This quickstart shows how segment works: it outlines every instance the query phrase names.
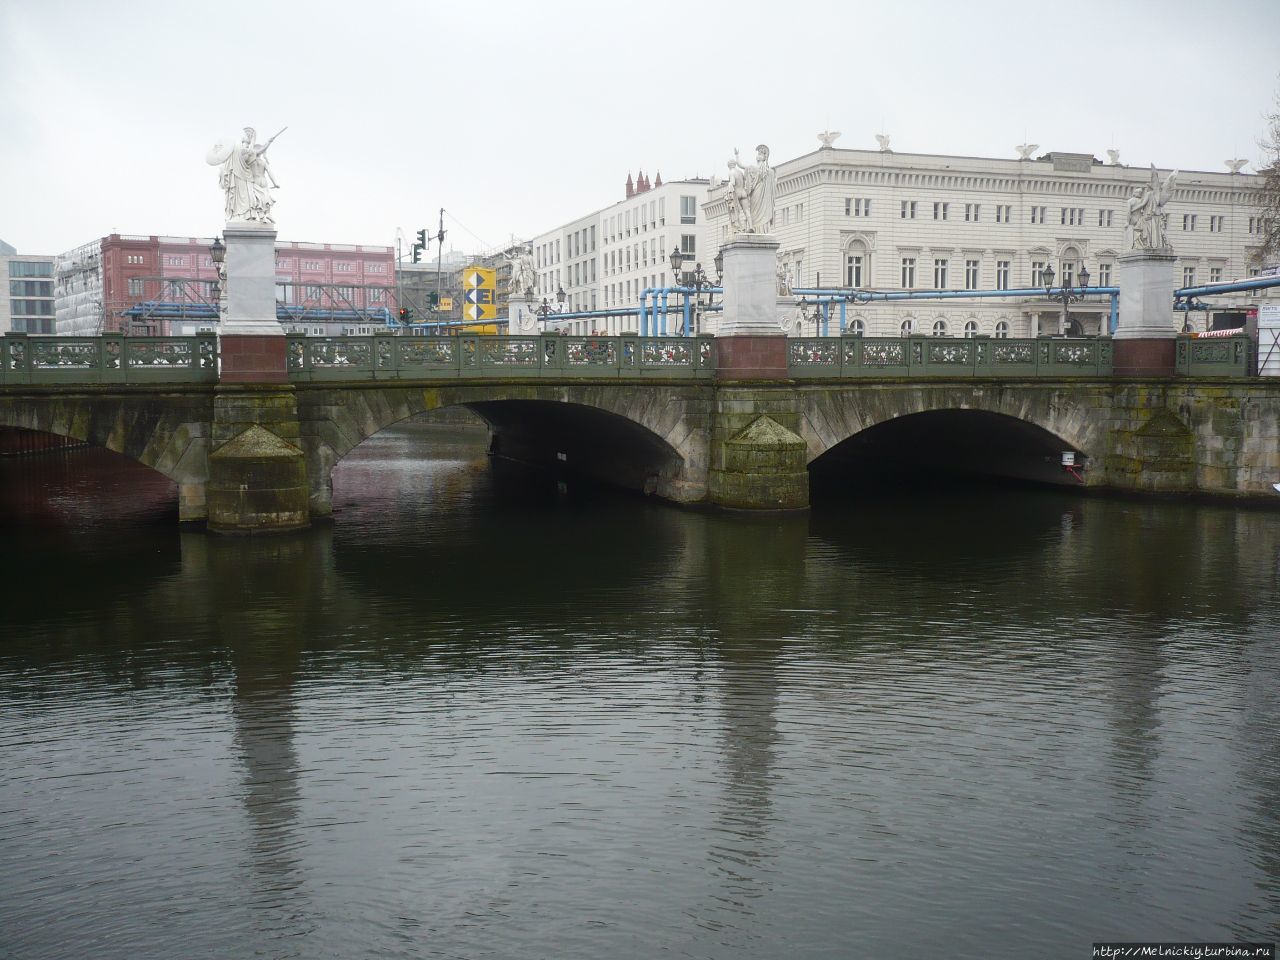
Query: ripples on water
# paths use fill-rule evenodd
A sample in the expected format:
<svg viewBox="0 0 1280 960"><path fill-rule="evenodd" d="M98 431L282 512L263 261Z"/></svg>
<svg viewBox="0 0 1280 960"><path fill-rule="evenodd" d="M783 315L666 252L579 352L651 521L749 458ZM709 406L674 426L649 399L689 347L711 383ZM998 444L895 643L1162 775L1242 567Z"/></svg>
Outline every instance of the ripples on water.
<svg viewBox="0 0 1280 960"><path fill-rule="evenodd" d="M5 617L0 662L0 956L534 957L1087 956L1092 940L1271 939L1280 921L1280 656L1276 595L1280 518L1268 511L1077 499L1051 492L899 492L825 503L806 518L756 520L699 514L490 471L481 442L440 428L414 427L377 436L338 469L335 522L297 536L241 540L175 531L168 483L80 451L0 471Z"/></svg>

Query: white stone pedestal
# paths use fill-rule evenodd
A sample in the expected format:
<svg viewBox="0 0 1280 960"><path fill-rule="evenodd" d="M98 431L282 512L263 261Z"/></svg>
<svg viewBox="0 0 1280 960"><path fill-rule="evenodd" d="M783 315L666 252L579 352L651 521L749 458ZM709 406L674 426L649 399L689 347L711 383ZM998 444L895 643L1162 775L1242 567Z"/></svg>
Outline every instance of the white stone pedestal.
<svg viewBox="0 0 1280 960"><path fill-rule="evenodd" d="M777 266L778 239L770 235L741 234L732 238L723 248L723 310L717 333L718 337L747 335L752 336L784 336L778 317Z"/></svg>
<svg viewBox="0 0 1280 960"><path fill-rule="evenodd" d="M1136 251L1119 256L1117 267L1117 284L1120 289L1118 326L1114 334L1115 339L1173 339L1179 334L1178 326L1173 317L1173 294L1176 288L1175 273L1176 258L1170 250L1160 251Z"/></svg>
<svg viewBox="0 0 1280 960"><path fill-rule="evenodd" d="M532 335L540 332L534 300L513 297L508 300L508 335Z"/></svg>
<svg viewBox="0 0 1280 960"><path fill-rule="evenodd" d="M275 230L272 226L248 221L231 221L224 226L225 260L225 300L220 327L223 335L283 335L284 331L276 316Z"/></svg>

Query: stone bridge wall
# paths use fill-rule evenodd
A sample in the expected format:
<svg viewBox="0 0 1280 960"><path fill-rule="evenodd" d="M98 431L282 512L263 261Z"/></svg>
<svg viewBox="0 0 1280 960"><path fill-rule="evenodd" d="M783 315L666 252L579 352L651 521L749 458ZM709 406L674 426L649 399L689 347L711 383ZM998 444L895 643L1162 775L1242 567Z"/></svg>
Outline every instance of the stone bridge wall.
<svg viewBox="0 0 1280 960"><path fill-rule="evenodd" d="M650 458L646 489L670 500L755 508L807 506L807 464L859 432L902 416L939 410L978 410L1035 425L1086 457L1087 484L1143 492L1267 497L1280 477L1280 383L1269 380L1109 380L1020 381L971 379L962 381L790 381L749 383L676 381L557 382L544 380L409 383L315 383L273 388L286 402L263 395L262 408L292 421L274 428L268 417L255 422L284 441L276 456L289 452L304 461L310 513L320 517L331 512L331 470L348 452L373 434L416 413L460 405L482 412L498 432L519 430L518 402L589 411L587 444L627 432L637 456ZM195 384L180 386L12 386L0 388L0 424L76 438L124 454L164 474L178 483L182 520L207 518L210 455L244 427L217 420L228 404L216 385Z"/></svg>

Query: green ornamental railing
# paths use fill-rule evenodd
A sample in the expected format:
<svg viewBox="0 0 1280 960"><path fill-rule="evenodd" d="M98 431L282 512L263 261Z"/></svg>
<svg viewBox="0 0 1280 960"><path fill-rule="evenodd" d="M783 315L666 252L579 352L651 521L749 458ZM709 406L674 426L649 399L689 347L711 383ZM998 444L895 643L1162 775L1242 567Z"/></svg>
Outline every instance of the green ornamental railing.
<svg viewBox="0 0 1280 960"><path fill-rule="evenodd" d="M543 335L523 337L478 336L400 337L380 335L365 337L289 337L287 349L288 374L291 381L356 380L452 379L476 377L616 378L710 378L714 369L713 337L579 336Z"/></svg>
<svg viewBox="0 0 1280 960"><path fill-rule="evenodd" d="M212 333L181 337L128 337L114 333L94 337L34 336L23 333L6 333L0 340L0 385L198 383L216 383L218 378L217 335Z"/></svg>
<svg viewBox="0 0 1280 960"><path fill-rule="evenodd" d="M1246 334L1226 337L1201 338L1178 336L1175 354L1175 373L1180 376L1201 377L1243 377L1248 375L1251 340Z"/></svg>
<svg viewBox="0 0 1280 960"><path fill-rule="evenodd" d="M788 374L793 378L1008 377L1091 377L1111 375L1113 368L1113 346L1110 338L1063 338L1001 339L985 337L960 339L917 336L890 338L846 336L838 338L797 338L788 340Z"/></svg>

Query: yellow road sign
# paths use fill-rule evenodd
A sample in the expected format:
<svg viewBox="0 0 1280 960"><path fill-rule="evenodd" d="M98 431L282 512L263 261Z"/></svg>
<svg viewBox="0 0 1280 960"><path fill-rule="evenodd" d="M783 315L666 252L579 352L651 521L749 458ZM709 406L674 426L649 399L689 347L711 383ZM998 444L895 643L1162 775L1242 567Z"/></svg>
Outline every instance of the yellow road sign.
<svg viewBox="0 0 1280 960"><path fill-rule="evenodd" d="M439 309L447 311L451 311L453 308L453 301L451 297L441 297L439 300Z"/></svg>
<svg viewBox="0 0 1280 960"><path fill-rule="evenodd" d="M463 319L476 321L497 319L496 270L475 266L467 268L463 273Z"/></svg>

